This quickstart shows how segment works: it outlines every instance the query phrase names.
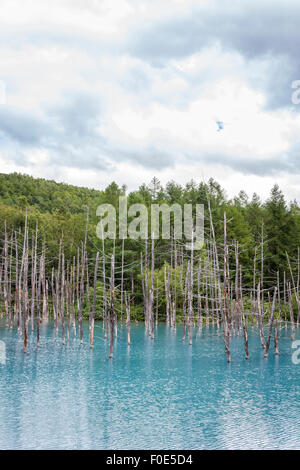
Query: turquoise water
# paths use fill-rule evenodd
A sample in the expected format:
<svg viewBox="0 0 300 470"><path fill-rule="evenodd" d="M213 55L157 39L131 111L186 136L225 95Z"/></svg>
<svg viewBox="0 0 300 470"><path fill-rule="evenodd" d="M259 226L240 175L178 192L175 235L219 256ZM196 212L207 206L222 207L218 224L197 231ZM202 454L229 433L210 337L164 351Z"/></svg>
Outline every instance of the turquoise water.
<svg viewBox="0 0 300 470"><path fill-rule="evenodd" d="M126 330L119 327L114 360L108 360L108 344L103 339L103 331L99 324L96 329L95 348L91 351L88 344L88 325L85 325L86 344L80 345L78 339L72 338L68 346L53 342L53 330L51 326L43 326L41 333L41 348L37 351L34 344L35 338L30 337L29 354L23 355L22 340L16 330L10 331L0 327L0 339L6 343L6 364L0 365L0 449L255 449L300 449L300 423L299 390L300 365L293 364L290 331L280 331L280 356L275 357L272 342L268 359L264 359L256 330L249 331L250 361L244 360L243 337L232 338L232 363L227 365L222 338L213 327L204 328L202 333L194 342L192 347L181 341L182 331L180 325L175 332L162 325L157 326L155 341L145 335L143 325L131 325L132 345L128 348ZM295 339L300 339L298 331Z"/></svg>

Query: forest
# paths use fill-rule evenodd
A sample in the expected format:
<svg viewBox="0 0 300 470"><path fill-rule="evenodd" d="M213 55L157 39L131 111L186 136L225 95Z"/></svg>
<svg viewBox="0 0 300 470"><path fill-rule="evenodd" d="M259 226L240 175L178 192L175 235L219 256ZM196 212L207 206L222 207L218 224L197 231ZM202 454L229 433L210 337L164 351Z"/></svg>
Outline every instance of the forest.
<svg viewBox="0 0 300 470"><path fill-rule="evenodd" d="M34 231L37 222L39 229L39 236L46 244L49 258L55 258L62 235L66 258L73 258L84 237L86 211L89 206L89 230L88 247L91 255L95 255L99 241L96 235L96 226L99 220L96 215L97 206L104 203L109 203L115 206L118 213L118 196L127 195L129 204L141 203L149 207L152 203L185 204L205 204L205 228L209 229L207 202L209 197L214 222L216 241L218 245L223 244L223 220L225 211L227 218L227 235L229 242L237 240L243 249L240 256L247 281L252 282L254 250L261 245L263 228L264 258L264 277L266 282L272 284L277 272L283 273L287 266L286 251L295 264L297 263L300 240L300 207L297 201L287 202L279 187L275 184L268 199L263 202L256 193L250 196L242 191L232 199L227 198L225 192L219 184L211 178L207 183L196 184L193 180L184 186L171 181L163 188L158 179L154 177L149 185L143 184L137 190L127 194L125 184L121 187L114 182L110 183L103 191L77 187L15 173L13 174L0 174L0 206L1 210L0 231L4 232L4 221L6 221L8 230L16 230L24 228L26 208L28 213L28 222L29 230ZM128 239L125 244L126 258L131 262L140 256L141 244ZM116 240L116 258L120 257L121 249L121 240ZM160 257L161 266L169 258L167 254ZM112 248L112 243L107 240L108 250ZM161 246L165 241L159 241Z"/></svg>
<svg viewBox="0 0 300 470"><path fill-rule="evenodd" d="M194 328L201 331L203 325L222 326L226 356L230 363L230 337L243 330L246 360L249 356L247 324L255 324L259 329L261 344L267 356L273 329L276 353L278 353L278 335L277 324L292 327L292 339L300 321L300 302L299 298L300 268L299 232L300 214L297 201L287 203L278 186L274 185L267 201L262 202L256 193L250 198L242 191L233 199L228 199L220 185L212 179L205 183L190 182L184 187L172 181L163 187L155 177L149 185L144 184L136 191L126 194L126 187L112 183L102 191L79 188L18 174L0 175L1 216L0 313L7 327L17 326L20 333L24 335L24 353L27 349L28 328L36 332L38 347L40 343L40 323L53 316L56 341L60 327L63 344L70 339L71 329L76 336L76 321L79 328L80 339L83 343L83 319L89 319L90 346L93 347L95 320L102 320L105 338L109 337L109 357L113 356L114 337L117 333L118 320L125 321L128 331L128 344L130 344L130 322L143 320L148 334L154 339L155 324L162 320L174 329L178 323L182 324L184 341L187 333L188 341L192 345ZM183 240L154 238L149 236L145 239L99 239L96 235L96 209L101 203L112 204L118 213L119 196L127 196L128 204L141 203L148 208L154 203L204 205L204 246L199 250L188 250ZM265 321L269 327L269 334L265 337Z"/></svg>

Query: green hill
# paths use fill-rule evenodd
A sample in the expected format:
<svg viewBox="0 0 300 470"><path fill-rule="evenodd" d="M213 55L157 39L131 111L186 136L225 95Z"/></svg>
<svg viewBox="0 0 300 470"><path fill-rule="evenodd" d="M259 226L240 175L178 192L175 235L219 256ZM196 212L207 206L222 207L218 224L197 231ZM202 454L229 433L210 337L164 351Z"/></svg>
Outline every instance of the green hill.
<svg viewBox="0 0 300 470"><path fill-rule="evenodd" d="M4 205L17 207L23 209L27 206L31 206L43 213L47 212L52 213L58 212L63 214L72 213L70 214L83 213L88 205L95 205L104 192L91 189L78 187L45 179L36 178L26 175L16 173L8 174L0 173L0 199Z"/></svg>

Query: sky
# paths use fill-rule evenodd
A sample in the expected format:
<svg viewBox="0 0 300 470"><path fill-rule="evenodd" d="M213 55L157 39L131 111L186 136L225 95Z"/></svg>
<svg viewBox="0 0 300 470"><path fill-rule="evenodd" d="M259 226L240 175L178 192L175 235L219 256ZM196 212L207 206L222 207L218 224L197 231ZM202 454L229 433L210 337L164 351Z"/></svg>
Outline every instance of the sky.
<svg viewBox="0 0 300 470"><path fill-rule="evenodd" d="M101 189L113 181L133 191L156 176L163 184L171 180L184 184L192 179L198 183L213 177L224 187L230 198L243 189L251 197L254 191L265 199L276 182L289 200L300 199L300 103L300 81L300 61L299 46L300 0L35 0L0 0L0 171L6 173L15 171L67 183Z"/></svg>

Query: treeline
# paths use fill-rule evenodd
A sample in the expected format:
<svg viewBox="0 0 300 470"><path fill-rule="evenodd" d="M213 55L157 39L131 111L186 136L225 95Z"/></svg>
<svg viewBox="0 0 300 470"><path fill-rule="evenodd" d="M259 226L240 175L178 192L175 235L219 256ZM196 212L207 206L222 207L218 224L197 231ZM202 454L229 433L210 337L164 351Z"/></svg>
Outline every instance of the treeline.
<svg viewBox="0 0 300 470"><path fill-rule="evenodd" d="M101 195L101 191L91 189L83 188L38 178L34 178L30 176L16 173L10 174L0 174L0 199L2 203L9 206L13 206L22 210L29 206L37 210L42 213L61 214L75 214L85 212L88 205L92 205Z"/></svg>
<svg viewBox="0 0 300 470"><path fill-rule="evenodd" d="M90 207L88 247L89 253L94 257L101 243L96 234L96 225L98 221L96 214L96 207L103 203L113 204L118 212L118 199L120 195L128 195L128 206L135 203L141 203L149 207L152 203L185 204L205 204L205 229L207 234L210 230L207 207L207 202L209 198L215 227L216 242L219 247L223 245L224 231L223 221L225 212L227 219L227 239L229 246L238 240L240 247L240 262L243 268L245 282L251 284L253 276L253 260L256 252L256 261L259 266L262 247L264 260L263 267L264 286L274 285L278 271L282 280L284 271L288 272L287 257L288 253L296 279L299 271L300 221L300 207L296 201L288 202L276 184L265 202L255 193L249 197L243 190L234 199L229 199L219 184L213 178L206 183L198 184L192 181L183 186L171 180L164 188L156 177L149 185L143 184L137 190L127 194L126 186L119 187L114 181L102 191L77 187L15 173L9 175L0 173L0 209L1 213L0 228L3 234L5 220L8 230L22 231L24 227L25 213L27 208L29 231L33 232L38 224L40 243L45 243L48 258L53 259L54 265L59 243L62 238L66 257L71 260L84 238L86 209ZM125 243L125 257L128 265L139 258L141 252L146 251L143 242L128 239ZM106 252L115 251L116 260L121 259L121 241L106 240ZM161 256L158 261L162 266L169 258L168 242L162 240L155 243L160 245Z"/></svg>
<svg viewBox="0 0 300 470"><path fill-rule="evenodd" d="M194 244L187 246L184 239L155 239L149 236L153 227L148 228L148 239L98 239L96 235L97 206L103 203L110 203L119 212L119 196L126 196L126 188L113 183L103 191L94 192L88 189L81 189L85 204L80 205L77 188L70 186L69 199L74 195L74 203L59 211L55 205L60 198L60 192L67 197L68 186L40 180L36 183L42 192L39 199L34 178L11 175L6 180L19 180L14 194L10 184L1 188L2 194L12 193L11 201L0 202L2 231L0 238L0 317L10 329L16 326L24 338L24 352L27 352L29 329L36 334L36 345L40 345L40 324L50 318L54 319L54 340L61 335L63 344L69 341L71 330L75 336L78 325L81 344L83 341L83 318L89 319L90 346L93 347L95 320L103 320L104 339L109 337L109 357L113 358L113 349L119 322L126 322L129 345L131 321L144 321L146 332L154 339L156 326L160 320L175 329L178 324L182 325L183 337L192 345L196 330L199 336L204 325L222 328L227 362L231 361L230 339L243 331L246 360L249 358L248 325L258 326L264 357L268 356L272 336L274 331L275 354L279 354L278 334L282 328L291 328L291 341L300 323L300 286L299 209L296 202L287 204L278 186L274 186L268 200L263 202L254 194L251 199L243 192L232 200L228 199L219 184L212 179L207 184L191 182L184 187L172 182L163 187L156 178L128 195L128 207L135 203L141 203L150 209L151 204L190 204L195 208L198 203L205 206L205 243L201 249L194 249ZM46 206L50 187L52 191L53 208L50 204L47 212L43 212L41 207ZM29 188L32 188L31 205ZM264 329L267 321L268 332Z"/></svg>

